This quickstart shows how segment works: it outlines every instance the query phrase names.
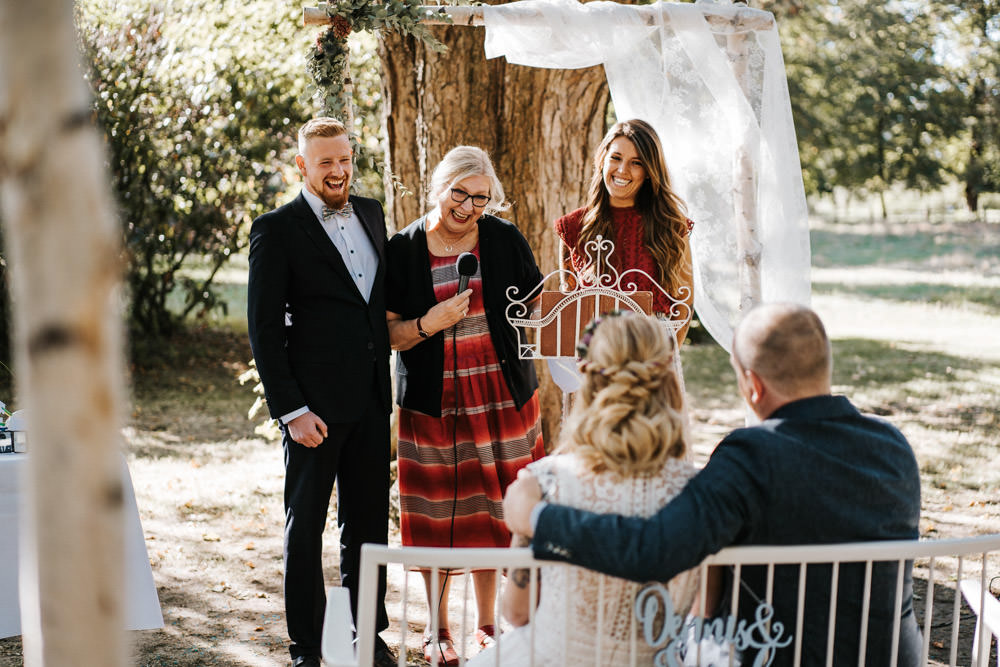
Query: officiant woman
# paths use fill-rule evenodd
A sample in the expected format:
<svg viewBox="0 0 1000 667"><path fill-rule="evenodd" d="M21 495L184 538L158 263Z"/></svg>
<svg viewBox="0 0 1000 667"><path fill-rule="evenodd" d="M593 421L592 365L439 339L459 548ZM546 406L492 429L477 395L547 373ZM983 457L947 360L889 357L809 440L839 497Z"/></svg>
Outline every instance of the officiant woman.
<svg viewBox="0 0 1000 667"><path fill-rule="evenodd" d="M609 261L619 273L638 268L657 281L656 285L640 274L629 274L624 282L635 282L638 290L653 292L653 313L674 320L684 317L687 321L677 332L676 339L679 346L687 335L693 303L693 273L689 236L694 224L686 215L685 205L673 191L660 140L652 126L640 118L614 123L596 149L586 206L573 211L555 221L554 228L561 241L561 263L563 268L583 275L596 269L590 263L596 253L586 253L586 246L599 235L614 242L614 251ZM667 294L689 307L676 306Z"/></svg>
<svg viewBox="0 0 1000 667"><path fill-rule="evenodd" d="M509 287L517 299L525 298L543 279L527 241L514 224L493 214L506 209L504 190L485 150L461 145L448 152L432 173L428 202L432 209L393 237L388 243L387 318L392 348L399 351L396 372L397 401L399 405L398 456L402 543L406 546L458 547L507 547L511 537L502 519L502 496L521 468L544 455L539 419L538 384L532 362L519 359L516 332L505 319ZM438 604L439 634L424 633L425 657L432 662L436 650L443 664L458 664L448 620L448 575L437 592L431 590L430 572L424 573L429 605ZM496 634L494 611L497 586L493 570L473 572L478 616L476 639L481 648L491 645ZM465 290L459 292L458 257L469 252L479 260Z"/></svg>

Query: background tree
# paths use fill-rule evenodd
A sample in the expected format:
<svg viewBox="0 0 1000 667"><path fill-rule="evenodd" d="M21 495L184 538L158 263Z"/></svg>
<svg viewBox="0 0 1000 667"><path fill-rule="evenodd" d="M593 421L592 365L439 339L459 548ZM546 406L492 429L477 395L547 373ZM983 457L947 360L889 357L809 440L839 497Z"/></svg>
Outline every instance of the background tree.
<svg viewBox="0 0 1000 667"><path fill-rule="evenodd" d="M955 89L961 97L959 113L963 121L964 129L960 136L961 147L954 171L963 184L966 204L970 212L978 211L980 194L987 192L1000 192L1000 3L996 0L980 0L968 2L935 2L935 13L946 60L952 73Z"/></svg>
<svg viewBox="0 0 1000 667"><path fill-rule="evenodd" d="M959 130L960 115L956 114L957 98L949 85L948 72L934 53L934 19L924 8L902 3L867 3L860 0L843 0L811 6L784 23L783 35L790 90L807 187L811 193L830 192L834 186L880 194L883 216L887 215L884 192L895 183L924 191L939 188L946 172L946 140Z"/></svg>
<svg viewBox="0 0 1000 667"><path fill-rule="evenodd" d="M184 322L227 307L212 286L219 269L245 245L246 226L253 217L271 208L288 183L286 173L294 146L294 135L305 113L299 101L305 90L300 46L307 37L300 25L299 8L263 2L184 0L163 5L151 2L111 3L101 0L86 0L78 4L78 18L89 82L94 92L96 119L106 135L112 179L121 219L127 271L128 321L138 340L170 335Z"/></svg>
<svg viewBox="0 0 1000 667"><path fill-rule="evenodd" d="M529 242L544 273L557 267L557 240L551 226L554 219L584 204L591 170L591 153L603 135L609 95L602 67L574 70L549 70L510 65L504 59L486 60L483 54L484 30L464 27L435 27L431 31L449 50L438 54L416 39L383 34L379 50L382 65L383 113L387 137L386 160L393 174L415 192L416 196L399 197L387 186L387 211L396 228L404 227L429 209L425 198L431 170L449 149L460 144L474 144L490 152L513 207L503 215L516 223ZM547 371L541 370L544 438L552 444L560 411L561 392L551 382Z"/></svg>

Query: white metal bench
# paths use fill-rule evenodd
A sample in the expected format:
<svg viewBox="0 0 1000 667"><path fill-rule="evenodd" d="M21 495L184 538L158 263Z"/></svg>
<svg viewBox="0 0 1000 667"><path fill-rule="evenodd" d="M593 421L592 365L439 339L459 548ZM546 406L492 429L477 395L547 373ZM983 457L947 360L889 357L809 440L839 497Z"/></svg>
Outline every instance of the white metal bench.
<svg viewBox="0 0 1000 667"><path fill-rule="evenodd" d="M985 584L990 583L983 572L979 580L971 579L963 579L960 583L961 590L969 606L977 616L972 648L972 664L985 664L986 658L980 663L979 656L988 656L994 637L997 641L997 667L1000 667L1000 602L991 592Z"/></svg>
<svg viewBox="0 0 1000 667"><path fill-rule="evenodd" d="M862 563L870 574L873 564L914 562L915 608L923 637L921 664L959 664L960 653L959 638L962 605L956 582L962 581L962 589L979 618L980 633L972 660L961 664L986 665L990 658L989 643L981 639L997 631L996 618L1000 606L985 588L993 577L1000 576L1000 534L961 539L922 541L897 541L826 545L729 547L706 559L701 566L718 565L734 568L738 580L740 567L765 565L770 576L778 565L831 564L835 573L846 563ZM346 592L331 588L324 630L323 655L330 667L355 667L372 664L378 566L401 567L404 578L411 569L423 567L439 573L447 569L496 569L499 573L506 568L536 568L554 563L535 560L528 549L465 549L393 548L375 545L363 546L357 649L351 645L351 618ZM405 647L408 626L413 617L427 613L407 600L404 585L401 618L397 618ZM797 665L801 647L802 603L795 628L789 628L792 641L787 650L795 651ZM899 636L899 613L891 627L867 628L863 621L861 633L874 632L891 632L894 640ZM900 608L902 572L896 586L896 610ZM831 600L836 601L837 576L831 578ZM935 612L935 601L948 606L950 613ZM832 636L837 616L834 606L828 636ZM828 642L828 665L832 659L832 642ZM463 661L471 656L458 646ZM863 597L867 606L871 582ZM437 619L436 610L430 610L429 619ZM400 665L404 665L405 650L401 650ZM738 596L731 601L735 610Z"/></svg>

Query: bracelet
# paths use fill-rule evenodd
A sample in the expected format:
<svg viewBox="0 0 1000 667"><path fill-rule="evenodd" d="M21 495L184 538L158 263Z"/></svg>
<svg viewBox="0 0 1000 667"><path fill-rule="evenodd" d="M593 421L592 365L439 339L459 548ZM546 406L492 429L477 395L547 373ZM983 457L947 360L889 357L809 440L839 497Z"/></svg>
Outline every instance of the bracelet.
<svg viewBox="0 0 1000 667"><path fill-rule="evenodd" d="M422 316L417 318L416 323L418 334L421 338L425 339L429 338L429 334L422 329L421 322Z"/></svg>

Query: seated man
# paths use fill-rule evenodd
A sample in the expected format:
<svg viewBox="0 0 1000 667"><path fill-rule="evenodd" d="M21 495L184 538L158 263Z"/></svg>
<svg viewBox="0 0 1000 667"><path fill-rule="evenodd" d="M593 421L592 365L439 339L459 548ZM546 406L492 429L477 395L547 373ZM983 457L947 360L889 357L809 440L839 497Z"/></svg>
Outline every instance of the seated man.
<svg viewBox="0 0 1000 667"><path fill-rule="evenodd" d="M792 304L770 304L753 309L736 328L731 358L740 392L763 423L737 430L721 441L703 470L689 482L682 492L651 518L602 515L542 502L537 482L526 474L508 489L503 508L511 532L531 536L536 558L562 560L608 574L640 581L666 581L728 545L814 544L917 538L920 503L919 469L910 445L896 427L862 414L844 397L831 395L831 357L829 341L819 317L807 308ZM873 569L865 665L889 665L896 582L896 565L883 563ZM858 665L864 564L840 567L834 665ZM826 664L831 566L810 566L807 570L802 665ZM775 567L772 624L782 622L787 637L795 633L799 566ZM913 614L911 564L906 562L903 583L898 666L918 664L921 636ZM739 618L752 622L759 602L766 598L766 567L744 567L741 574ZM790 643L761 664L792 665L794 644ZM744 664L754 664L753 647L744 651Z"/></svg>

